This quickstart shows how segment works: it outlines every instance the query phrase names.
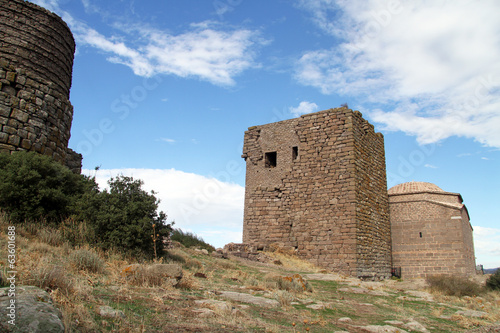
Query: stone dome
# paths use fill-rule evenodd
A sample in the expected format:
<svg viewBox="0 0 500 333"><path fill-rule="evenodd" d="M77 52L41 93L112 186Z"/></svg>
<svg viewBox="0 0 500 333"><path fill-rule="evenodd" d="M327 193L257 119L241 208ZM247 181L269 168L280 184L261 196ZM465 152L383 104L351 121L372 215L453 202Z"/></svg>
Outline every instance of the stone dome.
<svg viewBox="0 0 500 333"><path fill-rule="evenodd" d="M404 194L424 192L445 192L441 188L434 184L426 182L417 182L413 181L404 183L394 186L388 190L388 195L399 194Z"/></svg>

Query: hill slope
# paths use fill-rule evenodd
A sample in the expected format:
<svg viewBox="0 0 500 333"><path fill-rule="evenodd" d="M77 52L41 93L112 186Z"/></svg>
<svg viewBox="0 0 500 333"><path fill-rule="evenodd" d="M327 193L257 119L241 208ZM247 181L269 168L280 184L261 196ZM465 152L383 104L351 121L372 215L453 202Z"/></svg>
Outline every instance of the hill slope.
<svg viewBox="0 0 500 333"><path fill-rule="evenodd" d="M72 332L302 332L339 332L459 332L478 327L486 327L500 320L500 294L493 291L480 297L450 297L427 293L424 280L407 281L363 282L356 279L325 272L292 256L276 253L267 253L261 257L270 259L269 264L235 258L217 258L204 251L180 247L170 250L165 260L182 266L184 276L178 282L172 279L163 279L145 269L155 263L137 264L135 260L111 251L105 253L89 248L73 249L53 231L29 233L25 228L16 228L18 284L37 286L50 291L52 298L63 313L65 325ZM7 250L7 225L2 225L0 236L0 255L2 266L6 266Z"/></svg>

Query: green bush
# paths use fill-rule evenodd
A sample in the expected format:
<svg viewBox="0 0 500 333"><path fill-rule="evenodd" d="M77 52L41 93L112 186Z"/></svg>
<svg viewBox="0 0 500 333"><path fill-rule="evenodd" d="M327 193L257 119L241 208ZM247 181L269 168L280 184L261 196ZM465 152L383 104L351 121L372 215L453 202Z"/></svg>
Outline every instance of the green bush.
<svg viewBox="0 0 500 333"><path fill-rule="evenodd" d="M431 290L440 292L446 295L451 296L455 296L459 297L466 296L476 296L482 293L483 291L481 287L478 283L474 282L463 276L445 275L436 275L427 277L426 280Z"/></svg>
<svg viewBox="0 0 500 333"><path fill-rule="evenodd" d="M497 269L486 281L486 286L488 289L495 290L500 290L500 269Z"/></svg>
<svg viewBox="0 0 500 333"><path fill-rule="evenodd" d="M78 219L89 223L93 228L97 243L104 249L116 249L134 255L145 255L151 259L154 254L156 245L156 252L160 255L163 247L162 239L169 236L172 229L170 224L166 223L167 215L162 212L157 212L159 201L155 196L155 192L148 193L142 189L143 182L126 176L119 176L108 181L110 189L88 195L81 203ZM156 242L153 241L153 224L155 228Z"/></svg>
<svg viewBox="0 0 500 333"><path fill-rule="evenodd" d="M169 236L172 229L170 224L165 223L167 216L162 212L157 212L159 202L154 192L148 193L142 189L143 182L129 177L119 176L109 181L109 190L100 191L95 181L95 177L91 177L75 174L49 157L31 152L17 152L13 154L0 154L0 208L13 223L25 222L26 228L42 237L44 242L55 245L66 239L72 246L90 244L107 249L115 249L131 255L144 255L151 258L156 253L160 256L163 246L162 239ZM53 227L57 227L58 231L53 233L46 230L40 234L40 224L49 224Z"/></svg>
<svg viewBox="0 0 500 333"><path fill-rule="evenodd" d="M71 213L76 200L89 188L89 178L75 173L64 166L56 162L50 157L30 152L17 152L13 154L0 154L0 207L12 222L17 223L26 221L39 222L45 221L58 223Z"/></svg>
<svg viewBox="0 0 500 333"><path fill-rule="evenodd" d="M190 232L186 232L179 229L174 229L170 238L172 241L176 241L188 248L194 247L202 249L205 249L210 252L214 251L215 249L213 246L207 243L200 237Z"/></svg>

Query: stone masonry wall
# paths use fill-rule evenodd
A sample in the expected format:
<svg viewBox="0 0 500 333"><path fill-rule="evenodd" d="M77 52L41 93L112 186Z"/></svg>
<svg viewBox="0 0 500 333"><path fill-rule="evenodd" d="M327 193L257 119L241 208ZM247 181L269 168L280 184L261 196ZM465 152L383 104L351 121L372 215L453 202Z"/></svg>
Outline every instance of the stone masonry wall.
<svg viewBox="0 0 500 333"><path fill-rule="evenodd" d="M0 0L0 152L10 152L22 150L32 151L51 156L56 160L69 166L73 171L78 172L81 168L81 155L67 148L73 115L73 108L69 100L69 92L71 84L73 59L75 43L70 30L60 17L34 4L20 0Z"/></svg>
<svg viewBox="0 0 500 333"><path fill-rule="evenodd" d="M402 278L426 277L430 275L443 274L473 275L475 271L475 261L471 227L466 209L453 205L422 200L415 200L414 195L409 200L405 200L406 195L390 196L390 211L392 224L393 252L393 267L402 267ZM449 195L450 200L458 201L457 196Z"/></svg>
<svg viewBox="0 0 500 333"><path fill-rule="evenodd" d="M376 135L359 113L346 108L339 108L305 115L295 119L250 128L245 134L243 156L247 163L243 242L262 248L275 242L296 248L299 255L327 268L355 276L390 276L390 228L387 213L387 191L385 183L385 161L382 135ZM275 155L275 161L269 157ZM381 253L373 254L374 250ZM381 235L385 231L388 235Z"/></svg>
<svg viewBox="0 0 500 333"><path fill-rule="evenodd" d="M385 272L390 273L392 260L391 249L391 227L389 221L389 212L387 188L384 141L382 133L374 133L374 127L362 118L361 112L354 112L353 118L354 144L354 161L356 173L356 208L357 234L357 248L358 276L371 276Z"/></svg>

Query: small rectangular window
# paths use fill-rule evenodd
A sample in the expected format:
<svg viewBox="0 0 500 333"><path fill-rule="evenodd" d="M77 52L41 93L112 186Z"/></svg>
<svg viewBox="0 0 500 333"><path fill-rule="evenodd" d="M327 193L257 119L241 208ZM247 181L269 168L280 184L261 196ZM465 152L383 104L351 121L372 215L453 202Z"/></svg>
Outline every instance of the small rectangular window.
<svg viewBox="0 0 500 333"><path fill-rule="evenodd" d="M296 160L298 157L298 147L296 146L294 147L292 147L292 160Z"/></svg>
<svg viewBox="0 0 500 333"><path fill-rule="evenodd" d="M267 152L269 153L265 153L265 167L269 168L273 168L276 167L277 163L277 153L275 152Z"/></svg>
<svg viewBox="0 0 500 333"><path fill-rule="evenodd" d="M422 238L422 232L419 233L420 238Z"/></svg>

